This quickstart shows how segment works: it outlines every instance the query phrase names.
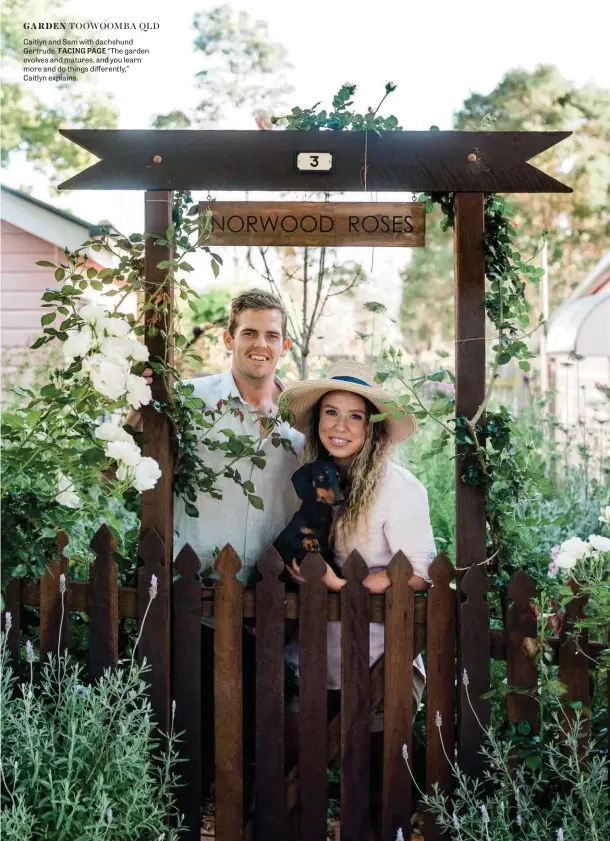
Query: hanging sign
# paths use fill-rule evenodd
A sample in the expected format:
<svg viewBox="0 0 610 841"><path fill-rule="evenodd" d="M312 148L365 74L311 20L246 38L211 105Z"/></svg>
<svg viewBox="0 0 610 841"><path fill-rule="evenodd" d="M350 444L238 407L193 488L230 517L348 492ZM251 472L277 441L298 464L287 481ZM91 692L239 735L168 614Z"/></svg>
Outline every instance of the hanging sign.
<svg viewBox="0 0 610 841"><path fill-rule="evenodd" d="M425 205L421 203L306 202L221 202L200 203L201 211L211 210L211 232L206 244L214 245L307 246L363 246L404 247L425 246Z"/></svg>

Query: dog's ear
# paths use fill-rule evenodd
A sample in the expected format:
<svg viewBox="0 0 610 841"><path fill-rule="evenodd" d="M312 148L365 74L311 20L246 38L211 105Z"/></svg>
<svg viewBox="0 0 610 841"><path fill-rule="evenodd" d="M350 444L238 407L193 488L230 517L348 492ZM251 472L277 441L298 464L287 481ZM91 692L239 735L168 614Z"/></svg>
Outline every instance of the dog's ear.
<svg viewBox="0 0 610 841"><path fill-rule="evenodd" d="M312 463L301 466L292 476L292 482L298 497L302 500L304 500L311 485L311 475Z"/></svg>

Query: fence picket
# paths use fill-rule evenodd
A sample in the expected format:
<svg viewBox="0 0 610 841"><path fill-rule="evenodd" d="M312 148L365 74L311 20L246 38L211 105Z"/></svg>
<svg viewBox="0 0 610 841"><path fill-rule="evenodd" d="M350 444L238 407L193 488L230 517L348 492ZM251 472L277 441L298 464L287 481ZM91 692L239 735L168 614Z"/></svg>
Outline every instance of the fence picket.
<svg viewBox="0 0 610 841"><path fill-rule="evenodd" d="M50 560L46 571L40 582L40 663L46 662L49 652L56 656L59 650L64 653L67 648L68 636L69 606L69 591L67 585L68 571L68 560L63 554L63 550L68 544L67 536L60 532L57 538L57 543L59 558ZM62 605L62 595L60 591L60 577L63 573L66 578L66 591L63 595L63 608Z"/></svg>
<svg viewBox="0 0 610 841"><path fill-rule="evenodd" d="M490 689L490 657L489 608L485 598L487 591L487 577L478 564L470 567L461 580L460 588L467 598L459 607L460 640L459 638L460 666L459 684L460 688L458 753L461 769L472 778L480 778L483 772L483 761L480 751L485 735L478 722L477 716L483 728L489 726L490 714L490 700L480 698ZM468 687L464 683L464 671L467 672Z"/></svg>
<svg viewBox="0 0 610 841"><path fill-rule="evenodd" d="M283 562L274 547L269 547L258 562L258 570L262 577L256 587L256 721L255 744L256 769L255 776L255 813L254 824L256 841L265 841L269 839L286 840L286 819L284 801L284 614L285 585L278 577L284 568Z"/></svg>
<svg viewBox="0 0 610 841"><path fill-rule="evenodd" d="M111 557L116 548L116 542L107 526L102 524L89 544L97 558L90 567L88 597L89 625L89 675L94 680L100 679L107 668L115 668L118 661L118 570L116 562Z"/></svg>
<svg viewBox="0 0 610 841"><path fill-rule="evenodd" d="M507 644L506 656L507 662L507 679L509 686L516 686L526 689L535 689L538 682L538 667L533 658L527 654L528 648L523 642L527 639L535 639L537 635L537 624L531 608L531 601L536 595L535 585L524 570L520 569L513 576L508 588L508 595L514 604L508 609L506 630ZM538 704L535 698L516 692L509 692L507 696L507 710L509 720L515 724L524 719L531 725L533 734L538 732Z"/></svg>
<svg viewBox="0 0 610 841"><path fill-rule="evenodd" d="M341 686L346 689L341 694L341 838L345 841L369 841L370 825L370 745L369 722L371 688L369 660L369 591L361 584L370 571L360 553L352 550L341 569L348 583L341 589Z"/></svg>
<svg viewBox="0 0 610 841"><path fill-rule="evenodd" d="M18 675L20 670L20 619L21 597L21 579L17 578L13 578L9 580L5 589L5 609L2 613L1 628L4 633L6 630L6 614L10 612L11 618L11 622L9 631L7 637L7 646L10 656L10 661L15 674Z"/></svg>
<svg viewBox="0 0 610 841"><path fill-rule="evenodd" d="M308 554L300 567L305 581L300 587L300 614L299 618L300 640L299 668L300 678L299 692L300 698L298 762L300 793L300 841L318 841L325 838L327 814L327 799L326 778L327 756L327 587L321 580L326 570L325 563L319 554Z"/></svg>
<svg viewBox="0 0 610 841"><path fill-rule="evenodd" d="M221 579L215 584L214 678L214 723L215 729L216 841L243 841L243 805L244 787L242 734L243 730L242 669L242 601L243 585L235 578L242 565L233 548L228 543L218 555L215 565Z"/></svg>
<svg viewBox="0 0 610 841"><path fill-rule="evenodd" d="M166 644L169 637L167 630L170 609L169 602L170 596L162 563L165 553L163 541L154 529L150 529L142 539L139 546L139 554L143 563L138 570L138 601L139 627L142 631L137 655L140 663L145 659L150 668L143 677L149 685L149 696L157 724L163 732L169 732L170 716L170 690L169 685L170 653ZM151 581L153 574L156 578L157 594L151 601L150 596ZM142 629L142 621L147 610L146 620Z"/></svg>
<svg viewBox="0 0 610 841"><path fill-rule="evenodd" d="M429 575L434 584L427 594L427 683L426 722L427 740L426 763L426 793L432 796L434 783L438 784L440 791L448 793L451 779L451 769L444 754L441 738L450 757L454 751L456 730L455 725L456 701L455 678L456 638L456 594L450 585L456 574L454 568L446 554L441 551L429 568ZM424 820L426 841L440 841L444 833L436 822L433 814L426 810ZM438 712L441 717L441 728L439 733L436 717Z"/></svg>
<svg viewBox="0 0 610 841"><path fill-rule="evenodd" d="M572 581L570 585L576 597L566 606L564 624L560 637L559 660L559 680L566 686L567 692L565 697L573 702L581 702L583 706L588 707L590 699L589 690L589 664L588 633L586 629L575 630L575 623L584 616L584 612L587 600L585 596L578 595L580 587L576 581ZM589 717L583 717L580 740L581 746L584 747L589 731ZM563 714L568 723L574 722L575 712L569 704L563 704Z"/></svg>
<svg viewBox="0 0 610 841"><path fill-rule="evenodd" d="M172 671L172 697L176 704L174 727L177 732L182 732L178 746L179 755L187 761L179 767L184 785L176 789L178 810L185 815L185 825L190 828L186 837L196 841L200 838L201 782L201 626L200 615L201 587L198 575L201 562L190 545L186 544L177 556L174 566L179 575L173 586Z"/></svg>
<svg viewBox="0 0 610 841"><path fill-rule="evenodd" d="M400 550L392 559L387 571L393 586L386 590L384 724L383 792L382 799L382 841L395 841L398 830L402 830L405 841L411 838L411 782L408 770L402 754L403 744L407 747L408 755L411 762L413 706L412 698L414 646L414 591L407 585L413 573L410 562Z"/></svg>

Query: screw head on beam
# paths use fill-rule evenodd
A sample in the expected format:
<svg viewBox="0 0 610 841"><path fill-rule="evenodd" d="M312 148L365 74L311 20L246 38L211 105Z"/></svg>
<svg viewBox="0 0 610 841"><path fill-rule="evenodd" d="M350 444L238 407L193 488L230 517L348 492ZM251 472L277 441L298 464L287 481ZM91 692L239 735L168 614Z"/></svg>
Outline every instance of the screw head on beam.
<svg viewBox="0 0 610 841"><path fill-rule="evenodd" d="M161 164L163 159L162 158L160 155L155 155L152 159L153 163L156 164Z"/></svg>
<svg viewBox="0 0 610 841"><path fill-rule="evenodd" d="M467 156L467 160L470 162L476 162L478 159L476 153L471 153Z"/></svg>

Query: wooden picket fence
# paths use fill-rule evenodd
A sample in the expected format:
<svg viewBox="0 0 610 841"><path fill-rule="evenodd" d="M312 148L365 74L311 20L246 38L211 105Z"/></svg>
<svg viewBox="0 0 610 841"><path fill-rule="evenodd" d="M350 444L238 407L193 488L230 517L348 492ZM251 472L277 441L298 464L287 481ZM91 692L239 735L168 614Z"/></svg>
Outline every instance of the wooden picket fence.
<svg viewBox="0 0 610 841"><path fill-rule="evenodd" d="M176 703L175 728L185 732L180 751L187 762L180 768L185 784L176 792L193 840L199 837L201 817L201 617L215 616L214 674L216 769L215 825L217 841L233 841L253 837L258 841L325 841L327 834L327 764L341 756L341 841L370 841L369 711L384 702L383 841L395 841L399 827L409 839L412 807L411 781L403 757L403 744L412 754L412 661L425 648L427 664L427 702L426 788L431 793L433 782L448 791L450 771L440 740L435 716L440 713L444 748L472 773L481 773L480 736L468 742L473 716L460 676L463 660L457 650L458 626L470 612L488 616L486 574L474 566L452 587L456 573L446 554L439 554L429 569L434 586L424 595L415 595L407 583L413 571L407 557L398 552L388 570L393 586L382 596L370 595L361 582L369 570L360 555L354 551L343 566L347 584L339 594L330 594L320 579L325 567L320 556L309 556L301 568L306 581L297 593L287 592L278 577L284 566L272 547L259 559L260 580L254 590L245 590L235 577L242 563L230 545L222 549L216 564L220 577L213 590L200 589L198 556L186 545L174 563L179 577L170 588L162 584L163 543L155 531L148 532L140 545L139 587L118 587L117 567L111 556L115 545L109 530L102 525L91 544L96 556L87 583L68 581L60 647L66 648L69 613L88 613L90 678L97 679L118 661L118 621L124 617L141 618L148 604L151 575L157 575L160 589L149 610L140 645L153 669L149 674L152 709L165 709L167 686L157 677L161 670L166 624L171 621L171 697ZM490 630L469 658L469 697L481 722L489 720L489 700L480 698L489 688L491 658L507 660L508 684L534 688L538 678L535 654L536 622L529 606L536 589L527 575L519 570L510 584L506 631ZM59 556L39 582L13 579L6 589L6 609L13 613L8 645L15 663L19 662L21 604L40 607L40 659L57 650L62 605L58 576L69 571L61 542ZM242 619L256 620L256 759L254 820L244 824L242 717ZM601 646L567 637L584 606L577 598L570 604L561 637L549 640L568 699L588 705L590 657L595 657ZM300 732L298 768L284 768L284 632L286 619L300 620ZM326 624L334 620L342 621L342 687L340 713L328 724L326 694ZM509 693L507 700L509 720L527 719L537 732L537 704L525 694ZM370 671L368 622L385 622L385 655ZM425 815L425 840L440 841L442 836L431 815ZM299 822L295 835L286 814L298 806Z"/></svg>

